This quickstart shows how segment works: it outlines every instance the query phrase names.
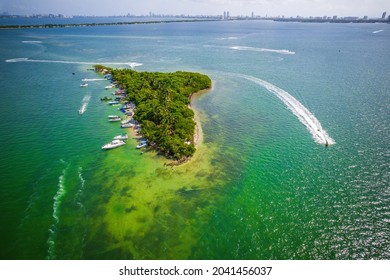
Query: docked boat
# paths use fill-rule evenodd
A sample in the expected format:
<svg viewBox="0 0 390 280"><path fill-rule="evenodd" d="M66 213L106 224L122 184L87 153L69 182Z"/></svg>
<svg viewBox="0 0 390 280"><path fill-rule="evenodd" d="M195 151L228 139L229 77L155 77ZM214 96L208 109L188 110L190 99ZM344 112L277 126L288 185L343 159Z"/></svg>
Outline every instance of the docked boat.
<svg viewBox="0 0 390 280"><path fill-rule="evenodd" d="M85 82L81 84L80 87L87 87L88 85L88 83L85 83Z"/></svg>
<svg viewBox="0 0 390 280"><path fill-rule="evenodd" d="M122 146L126 144L127 143L122 140L114 140L109 143L103 146L102 147L103 150L111 149L116 148Z"/></svg>
<svg viewBox="0 0 390 280"><path fill-rule="evenodd" d="M105 89L111 89L115 86L113 85L108 85L110 86L106 86Z"/></svg>
<svg viewBox="0 0 390 280"><path fill-rule="evenodd" d="M122 128L130 128L134 126L132 123L124 123L126 124L122 124L121 127Z"/></svg>
<svg viewBox="0 0 390 280"><path fill-rule="evenodd" d="M114 140L124 140L128 139L128 135L126 134L122 134L120 135L116 136L115 135Z"/></svg>
<svg viewBox="0 0 390 280"><path fill-rule="evenodd" d="M115 117L113 118L109 118L109 122L116 122L121 121L121 118L119 117Z"/></svg>
<svg viewBox="0 0 390 280"><path fill-rule="evenodd" d="M145 147L149 144L148 143L146 140L142 140L136 147L138 149Z"/></svg>
<svg viewBox="0 0 390 280"><path fill-rule="evenodd" d="M127 118L129 119L126 119L122 121L121 120L121 124L125 124L130 123L132 119L131 118Z"/></svg>

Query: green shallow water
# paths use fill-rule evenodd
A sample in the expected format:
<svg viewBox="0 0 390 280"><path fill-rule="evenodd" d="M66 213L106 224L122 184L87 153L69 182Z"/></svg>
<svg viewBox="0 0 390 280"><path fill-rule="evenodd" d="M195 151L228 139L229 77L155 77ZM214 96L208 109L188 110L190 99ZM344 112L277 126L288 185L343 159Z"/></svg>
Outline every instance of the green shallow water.
<svg viewBox="0 0 390 280"><path fill-rule="evenodd" d="M3 30L0 57L2 103L0 107L1 155L0 201L1 259L388 259L390 246L389 171L389 31L386 25L308 24L239 21L233 22L188 23L36 30ZM213 89L194 98L193 103L201 121L204 140L192 161L178 167L165 166L166 160L150 151L141 154L134 139L129 139L126 146L110 151L100 151L101 146L124 131L107 121L107 115L117 113L117 107L109 107L99 99L111 93L104 89L108 81L91 81L88 88L79 88L82 78L101 78L87 69L95 62L125 68L124 62L143 63L137 69L143 71L197 71L209 75L213 81ZM327 148L315 142L310 132L274 93L243 76L264 80L293 96L315 116L336 144ZM11 63L6 60L23 57L32 60ZM77 114L83 103L89 103L84 115ZM279 50L287 50L296 54L285 54Z"/></svg>

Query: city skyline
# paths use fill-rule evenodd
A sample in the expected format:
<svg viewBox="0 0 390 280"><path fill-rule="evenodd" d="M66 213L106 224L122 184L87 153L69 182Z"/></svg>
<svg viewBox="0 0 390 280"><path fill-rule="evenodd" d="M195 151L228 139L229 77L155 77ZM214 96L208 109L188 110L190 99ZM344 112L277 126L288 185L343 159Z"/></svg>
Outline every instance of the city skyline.
<svg viewBox="0 0 390 280"><path fill-rule="evenodd" d="M162 14L189 15L223 15L224 11L229 11L230 16L265 16L276 17L280 16L291 17L301 16L305 17L314 16L333 16L346 17L351 16L375 18L380 18L383 12L390 10L390 4L388 0L286 0L173 0L168 2L161 0L145 0L140 3L136 1L116 0L114 4L109 4L105 1L99 0L70 0L66 1L58 0L16 0L10 1L0 0L0 13L27 15L40 14L62 14L66 16L80 15L91 16L104 16L125 15L129 14L136 15Z"/></svg>

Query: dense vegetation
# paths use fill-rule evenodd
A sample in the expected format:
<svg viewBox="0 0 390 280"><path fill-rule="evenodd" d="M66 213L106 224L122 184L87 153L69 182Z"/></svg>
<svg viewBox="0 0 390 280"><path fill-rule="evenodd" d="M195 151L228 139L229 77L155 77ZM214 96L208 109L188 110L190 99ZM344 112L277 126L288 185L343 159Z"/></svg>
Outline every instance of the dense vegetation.
<svg viewBox="0 0 390 280"><path fill-rule="evenodd" d="M149 142L153 143L168 157L178 160L184 159L193 155L195 151L193 140L195 130L194 113L189 107L191 94L211 87L211 81L209 77L205 75L197 73L179 71L172 73L144 72L139 72L129 69L112 69L101 66L95 66L96 70L108 69L115 81L127 91L127 99L135 103L136 107L134 118L142 126L142 133Z"/></svg>

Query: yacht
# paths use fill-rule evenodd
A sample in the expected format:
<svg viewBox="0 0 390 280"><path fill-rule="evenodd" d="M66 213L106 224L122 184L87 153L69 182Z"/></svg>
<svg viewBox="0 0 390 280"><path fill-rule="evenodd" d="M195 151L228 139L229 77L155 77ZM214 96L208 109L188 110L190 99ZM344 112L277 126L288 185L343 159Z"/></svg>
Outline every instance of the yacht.
<svg viewBox="0 0 390 280"><path fill-rule="evenodd" d="M116 148L122 146L126 144L123 140L119 140L118 139L114 140L107 144L103 146L102 147L103 150L106 150Z"/></svg>
<svg viewBox="0 0 390 280"><path fill-rule="evenodd" d="M87 87L88 85L88 83L85 83L85 82L81 84L80 87Z"/></svg>

